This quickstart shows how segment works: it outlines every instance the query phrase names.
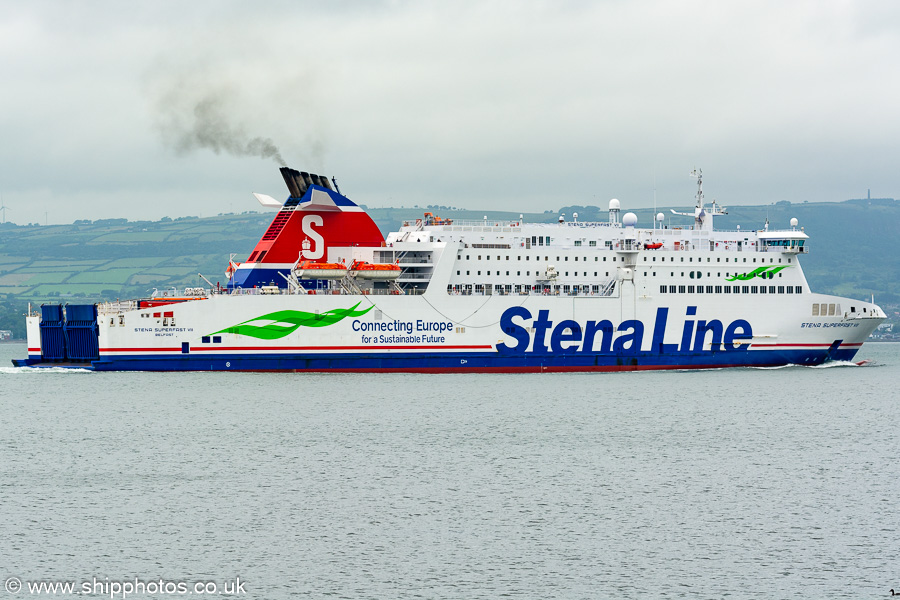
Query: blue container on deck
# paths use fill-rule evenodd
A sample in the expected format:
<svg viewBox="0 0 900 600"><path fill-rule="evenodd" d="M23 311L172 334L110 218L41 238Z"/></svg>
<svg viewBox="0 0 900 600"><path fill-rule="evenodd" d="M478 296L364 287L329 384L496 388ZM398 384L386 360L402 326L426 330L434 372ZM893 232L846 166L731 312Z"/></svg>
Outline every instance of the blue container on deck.
<svg viewBox="0 0 900 600"><path fill-rule="evenodd" d="M64 326L63 307L59 305L41 305L40 335L41 341L41 356L44 361L64 361L66 357L66 342Z"/></svg>
<svg viewBox="0 0 900 600"><path fill-rule="evenodd" d="M87 362L99 358L99 349L97 315L96 305L76 305L68 304L66 308L65 334L66 342L66 353L69 361L76 362Z"/></svg>

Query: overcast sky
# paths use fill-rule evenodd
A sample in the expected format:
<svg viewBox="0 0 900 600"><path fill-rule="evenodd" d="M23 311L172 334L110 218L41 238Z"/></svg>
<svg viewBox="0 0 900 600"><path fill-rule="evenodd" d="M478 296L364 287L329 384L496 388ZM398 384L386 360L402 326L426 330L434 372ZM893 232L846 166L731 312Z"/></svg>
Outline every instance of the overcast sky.
<svg viewBox="0 0 900 600"><path fill-rule="evenodd" d="M541 211L571 204L605 205L614 196L626 208L652 206L655 186L659 205L692 205L692 167L703 168L707 198L730 204L843 200L867 195L900 198L900 3L888 1L680 1L274 2L25 2L0 0L0 196L11 221L63 223L82 218L161 218L258 209L252 190L284 198L288 192L277 170L279 154L293 168L334 176L348 197L371 206L451 205L466 208Z"/></svg>

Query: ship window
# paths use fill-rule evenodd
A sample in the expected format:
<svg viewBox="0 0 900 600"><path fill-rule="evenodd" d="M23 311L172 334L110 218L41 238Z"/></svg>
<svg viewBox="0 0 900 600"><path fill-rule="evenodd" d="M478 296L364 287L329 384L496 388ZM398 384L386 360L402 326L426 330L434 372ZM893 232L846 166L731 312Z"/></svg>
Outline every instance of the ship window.
<svg viewBox="0 0 900 600"><path fill-rule="evenodd" d="M721 258L717 258L717 262L721 262Z"/></svg>
<svg viewBox="0 0 900 600"><path fill-rule="evenodd" d="M760 287L758 286L751 286L751 293L765 293L765 286Z"/></svg>
<svg viewBox="0 0 900 600"><path fill-rule="evenodd" d="M582 242L580 240L576 240L574 244L576 247L580 247L582 244Z"/></svg>
<svg viewBox="0 0 900 600"><path fill-rule="evenodd" d="M566 261L568 261L569 257L567 256L563 259Z"/></svg>
<svg viewBox="0 0 900 600"><path fill-rule="evenodd" d="M658 275L657 274L654 270L653 275L654 276Z"/></svg>
<svg viewBox="0 0 900 600"><path fill-rule="evenodd" d="M667 286L663 285L661 286L660 287L660 293L666 293L667 289Z"/></svg>
<svg viewBox="0 0 900 600"><path fill-rule="evenodd" d="M656 262L656 258L658 257L654 256L652 259L653 262Z"/></svg>
<svg viewBox="0 0 900 600"><path fill-rule="evenodd" d="M257 262L262 262L262 261L265 256L267 252L267 250L265 250L261 252L258 257Z"/></svg>
<svg viewBox="0 0 900 600"><path fill-rule="evenodd" d="M676 286L668 286L669 288L669 293L676 293Z"/></svg>
<svg viewBox="0 0 900 600"><path fill-rule="evenodd" d="M692 270L689 274L690 278L694 279L693 278L695 277L695 274Z"/></svg>
<svg viewBox="0 0 900 600"><path fill-rule="evenodd" d="M738 294L742 293L741 292L741 286L733 286L733 293Z"/></svg>
<svg viewBox="0 0 900 600"><path fill-rule="evenodd" d="M249 257L247 262L253 262L255 257L256 257L257 253L255 250Z"/></svg>
<svg viewBox="0 0 900 600"><path fill-rule="evenodd" d="M713 293L713 286L706 286L706 293Z"/></svg>
<svg viewBox="0 0 900 600"><path fill-rule="evenodd" d="M812 305L812 316L818 316L819 314L819 306L817 303Z"/></svg>
<svg viewBox="0 0 900 600"><path fill-rule="evenodd" d="M490 256L488 254L486 257L486 260L490 261L488 260L490 260Z"/></svg>
<svg viewBox="0 0 900 600"><path fill-rule="evenodd" d="M678 292L681 293L685 293L685 291L686 287L684 285L680 285L679 287L678 285Z"/></svg>
<svg viewBox="0 0 900 600"><path fill-rule="evenodd" d="M596 277L597 276L597 272L594 272L594 277Z"/></svg>
<svg viewBox="0 0 900 600"><path fill-rule="evenodd" d="M477 274L478 275L480 276L481 275L481 271L478 271Z"/></svg>
<svg viewBox="0 0 900 600"><path fill-rule="evenodd" d="M458 276L462 273L458 270L457 273Z"/></svg>
<svg viewBox="0 0 900 600"><path fill-rule="evenodd" d="M802 293L802 286L795 286L795 293L800 294Z"/></svg>
<svg viewBox="0 0 900 600"><path fill-rule="evenodd" d="M789 264L790 264L792 259L789 258L787 259Z"/></svg>
<svg viewBox="0 0 900 600"><path fill-rule="evenodd" d="M597 262L599 258L600 257L596 257L595 255L595 262ZM605 261L605 256L604 259Z"/></svg>
<svg viewBox="0 0 900 600"><path fill-rule="evenodd" d="M692 286L687 286L687 293L694 293L695 289L695 286L690 285Z"/></svg>
<svg viewBox="0 0 900 600"><path fill-rule="evenodd" d="M509 271L506 271L506 275L508 276L509 275Z"/></svg>
<svg viewBox="0 0 900 600"><path fill-rule="evenodd" d="M835 312L835 305L833 304L829 304L829 316L834 316Z"/></svg>
<svg viewBox="0 0 900 600"><path fill-rule="evenodd" d="M748 286L741 286L742 292L743 293L745 294L750 293L750 287ZM755 292L755 289L754 290Z"/></svg>
<svg viewBox="0 0 900 600"><path fill-rule="evenodd" d="M544 245L543 240L544 239L543 236L539 236L541 237L538 237L539 244L537 245L542 246Z"/></svg>
<svg viewBox="0 0 900 600"><path fill-rule="evenodd" d="M222 339L221 336L213 336L213 343L221 343Z"/></svg>
<svg viewBox="0 0 900 600"><path fill-rule="evenodd" d="M681 257L681 262L683 262L684 261L684 257Z"/></svg>
<svg viewBox="0 0 900 600"><path fill-rule="evenodd" d="M723 288L721 287L723 286L715 286L715 293L722 293Z"/></svg>
<svg viewBox="0 0 900 600"><path fill-rule="evenodd" d="M521 271L517 271L517 276L520 276L521 275Z"/></svg>
<svg viewBox="0 0 900 600"><path fill-rule="evenodd" d="M468 269L467 272L467 276L470 275L470 271Z"/></svg>
<svg viewBox="0 0 900 600"><path fill-rule="evenodd" d="M697 286L696 292L701 294L704 293L704 286Z"/></svg>
<svg viewBox="0 0 900 600"><path fill-rule="evenodd" d="M550 236L546 236L546 245L548 245L549 246L551 242L551 238Z"/></svg>
<svg viewBox="0 0 900 600"><path fill-rule="evenodd" d="M785 293L785 287L783 286L778 286L778 293L781 294Z"/></svg>
<svg viewBox="0 0 900 600"><path fill-rule="evenodd" d="M498 255L497 258L498 261L502 258Z"/></svg>
<svg viewBox="0 0 900 600"><path fill-rule="evenodd" d="M707 261L707 262L711 262L711 260L708 256Z"/></svg>
<svg viewBox="0 0 900 600"><path fill-rule="evenodd" d="M202 343L206 344L209 343L210 343L210 337L208 336L203 336L202 339Z"/></svg>
<svg viewBox="0 0 900 600"><path fill-rule="evenodd" d="M590 241L589 242L589 246L592 247L596 247L597 243L596 240L592 240Z"/></svg>
<svg viewBox="0 0 900 600"><path fill-rule="evenodd" d="M769 286L769 293L772 294L776 293L776 286Z"/></svg>

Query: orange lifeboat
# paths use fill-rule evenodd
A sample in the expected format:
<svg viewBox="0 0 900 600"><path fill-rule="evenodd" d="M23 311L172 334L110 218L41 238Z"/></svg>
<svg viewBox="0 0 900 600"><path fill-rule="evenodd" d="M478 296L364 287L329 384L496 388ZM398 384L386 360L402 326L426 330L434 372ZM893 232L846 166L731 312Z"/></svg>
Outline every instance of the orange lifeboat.
<svg viewBox="0 0 900 600"><path fill-rule="evenodd" d="M314 280L319 279L342 279L347 273L347 269L345 265L340 263L333 263L317 262L306 260L300 262L296 267L295 272L298 278Z"/></svg>
<svg viewBox="0 0 900 600"><path fill-rule="evenodd" d="M657 243L649 243L645 244L645 248L650 249L658 249L662 247L664 243L660 242L655 242Z"/></svg>
<svg viewBox="0 0 900 600"><path fill-rule="evenodd" d="M351 263L349 271L351 275L363 279L384 281L396 279L400 276L401 268L395 264L379 263L371 263L364 261L355 260Z"/></svg>

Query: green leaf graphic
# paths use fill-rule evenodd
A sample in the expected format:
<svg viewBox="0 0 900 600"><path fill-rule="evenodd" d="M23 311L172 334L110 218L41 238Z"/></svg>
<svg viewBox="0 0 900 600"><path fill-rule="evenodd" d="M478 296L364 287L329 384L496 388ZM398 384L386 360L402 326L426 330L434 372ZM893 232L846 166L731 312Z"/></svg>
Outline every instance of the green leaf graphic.
<svg viewBox="0 0 900 600"><path fill-rule="evenodd" d="M736 281L746 281L758 277L771 279L774 275L787 267L785 266L771 266L767 267L760 267L748 273L741 274L737 274L725 280L729 282Z"/></svg>
<svg viewBox="0 0 900 600"><path fill-rule="evenodd" d="M259 339L270 340L279 339L292 333L300 327L323 327L332 325L348 317L356 317L364 315L371 310L374 306L359 311L355 310L361 304L359 303L348 309L334 309L319 314L302 311L287 310L270 313L254 318L213 333L212 335L223 333L228 333L253 337Z"/></svg>

